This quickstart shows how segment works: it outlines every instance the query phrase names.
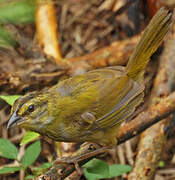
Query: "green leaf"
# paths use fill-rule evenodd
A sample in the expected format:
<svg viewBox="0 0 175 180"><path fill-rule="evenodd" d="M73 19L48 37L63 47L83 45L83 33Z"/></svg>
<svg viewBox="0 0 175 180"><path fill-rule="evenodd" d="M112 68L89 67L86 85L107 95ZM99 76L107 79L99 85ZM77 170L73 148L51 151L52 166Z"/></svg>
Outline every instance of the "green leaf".
<svg viewBox="0 0 175 180"><path fill-rule="evenodd" d="M17 43L15 39L12 34L1 26L0 27L0 47L9 48L13 47L17 45Z"/></svg>
<svg viewBox="0 0 175 180"><path fill-rule="evenodd" d="M131 171L132 167L128 165L115 164L110 166L109 167L109 177L107 178L113 178L114 177L124 175L122 174L127 173Z"/></svg>
<svg viewBox="0 0 175 180"><path fill-rule="evenodd" d="M15 100L16 100L20 97L22 96L20 95L10 95L8 96L0 95L0 99L1 98L5 101L10 105L12 106L14 104Z"/></svg>
<svg viewBox="0 0 175 180"><path fill-rule="evenodd" d="M16 23L14 24L29 23L34 22L35 4L35 0L13 0L9 1L5 0L0 0L0 23Z"/></svg>
<svg viewBox="0 0 175 180"><path fill-rule="evenodd" d="M12 167L4 167L0 169L0 174L2 174L13 173L22 169L24 169L22 167L14 166Z"/></svg>
<svg viewBox="0 0 175 180"><path fill-rule="evenodd" d="M87 179L90 180L95 180L107 178L112 178L117 176L121 176L121 175L130 171L131 171L132 167L128 165L121 165L119 164L109 165L105 162L101 160L95 158L91 160L84 165L83 166L84 170L84 174Z"/></svg>
<svg viewBox="0 0 175 180"><path fill-rule="evenodd" d="M27 175L25 178L25 180L28 180L35 179L35 176L33 175Z"/></svg>
<svg viewBox="0 0 175 180"><path fill-rule="evenodd" d="M30 142L34 140L40 136L41 135L37 133L32 131L28 131L24 136L20 144L21 145L23 145Z"/></svg>
<svg viewBox="0 0 175 180"><path fill-rule="evenodd" d="M47 169L51 167L52 163L50 162L45 162L47 163L43 163L41 166L35 167L33 167L31 168L32 172L35 176L40 176L38 175L42 174L47 171Z"/></svg>
<svg viewBox="0 0 175 180"><path fill-rule="evenodd" d="M17 159L18 151L18 150L15 145L10 142L10 141L6 139L0 138L0 156L10 159Z"/></svg>
<svg viewBox="0 0 175 180"><path fill-rule="evenodd" d="M43 163L41 167L44 169L47 169L51 167L52 163L50 162L45 162L47 163Z"/></svg>
<svg viewBox="0 0 175 180"><path fill-rule="evenodd" d="M159 161L158 167L161 168L165 167L165 162L163 161Z"/></svg>
<svg viewBox="0 0 175 180"><path fill-rule="evenodd" d="M22 158L21 163L22 163L24 167L28 167L29 166L33 163L35 162L35 161L38 157L41 151L41 145L40 141L37 141L35 142L27 147L27 148Z"/></svg>
<svg viewBox="0 0 175 180"><path fill-rule="evenodd" d="M84 174L87 179L90 180L95 180L99 179L108 178L109 176L109 167L107 163L101 160L97 159L95 159L95 158L91 160L84 165L83 166L84 170Z"/></svg>

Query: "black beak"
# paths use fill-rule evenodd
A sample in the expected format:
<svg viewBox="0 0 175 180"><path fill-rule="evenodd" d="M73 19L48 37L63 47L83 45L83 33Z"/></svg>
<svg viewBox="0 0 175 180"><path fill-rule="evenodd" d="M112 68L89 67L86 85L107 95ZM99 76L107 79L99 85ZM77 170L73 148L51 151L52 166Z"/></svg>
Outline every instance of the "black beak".
<svg viewBox="0 0 175 180"><path fill-rule="evenodd" d="M17 112L14 112L11 117L9 121L8 122L7 129L8 129L14 124L18 121L21 120L21 116L20 118L16 113Z"/></svg>

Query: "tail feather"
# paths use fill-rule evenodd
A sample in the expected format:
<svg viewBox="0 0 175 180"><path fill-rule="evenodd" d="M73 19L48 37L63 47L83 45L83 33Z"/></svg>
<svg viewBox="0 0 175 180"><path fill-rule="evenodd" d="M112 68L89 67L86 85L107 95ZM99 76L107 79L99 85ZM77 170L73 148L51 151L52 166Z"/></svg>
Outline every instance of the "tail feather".
<svg viewBox="0 0 175 180"><path fill-rule="evenodd" d="M151 56L157 49L163 40L164 37L169 29L169 28L171 21L171 16L173 15L163 8L161 8L152 19L148 26L146 28L139 43L136 47L133 53L130 58L126 68L128 76L132 78L133 79L138 80L148 62Z"/></svg>

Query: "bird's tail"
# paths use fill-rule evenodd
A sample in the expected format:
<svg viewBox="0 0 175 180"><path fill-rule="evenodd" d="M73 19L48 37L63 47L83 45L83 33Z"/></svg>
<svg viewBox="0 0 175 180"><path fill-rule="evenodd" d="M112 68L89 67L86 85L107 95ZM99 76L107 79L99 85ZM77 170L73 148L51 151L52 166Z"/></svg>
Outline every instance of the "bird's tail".
<svg viewBox="0 0 175 180"><path fill-rule="evenodd" d="M141 38L140 42L139 42L130 58L126 68L127 70L127 75L132 78L132 79L137 80L139 79L149 60L152 54L156 51L163 39L169 29L171 22L171 18L172 14L167 10L166 10L163 8L161 8L152 19L146 28Z"/></svg>

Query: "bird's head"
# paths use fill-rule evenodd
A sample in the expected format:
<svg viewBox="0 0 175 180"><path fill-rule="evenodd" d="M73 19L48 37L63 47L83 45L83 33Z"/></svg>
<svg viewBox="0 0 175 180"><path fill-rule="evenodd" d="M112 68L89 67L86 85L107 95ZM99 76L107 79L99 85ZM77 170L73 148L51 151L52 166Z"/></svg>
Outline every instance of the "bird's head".
<svg viewBox="0 0 175 180"><path fill-rule="evenodd" d="M13 105L11 113L11 117L8 123L7 128L11 127L14 124L16 124L26 129L35 131L39 131L40 128L49 123L49 119L51 119L49 116L48 106L49 102L49 98L47 93L43 93L39 94L35 92L33 92L21 97L15 101L14 105Z"/></svg>

